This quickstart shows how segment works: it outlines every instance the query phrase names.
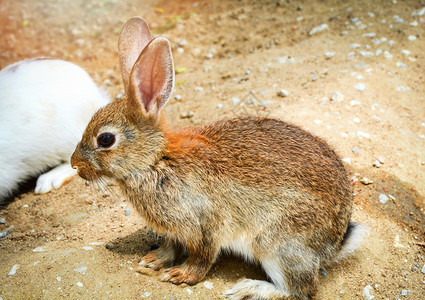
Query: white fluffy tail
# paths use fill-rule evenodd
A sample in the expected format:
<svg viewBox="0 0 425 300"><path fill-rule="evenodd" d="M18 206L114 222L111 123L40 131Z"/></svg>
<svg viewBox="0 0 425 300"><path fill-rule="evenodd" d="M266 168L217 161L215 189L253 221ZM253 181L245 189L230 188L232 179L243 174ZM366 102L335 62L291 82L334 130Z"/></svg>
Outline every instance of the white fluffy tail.
<svg viewBox="0 0 425 300"><path fill-rule="evenodd" d="M333 261L337 262L349 256L360 247L362 242L366 235L369 231L369 228L365 225L358 223L349 223L345 237L344 235L343 245L341 249Z"/></svg>

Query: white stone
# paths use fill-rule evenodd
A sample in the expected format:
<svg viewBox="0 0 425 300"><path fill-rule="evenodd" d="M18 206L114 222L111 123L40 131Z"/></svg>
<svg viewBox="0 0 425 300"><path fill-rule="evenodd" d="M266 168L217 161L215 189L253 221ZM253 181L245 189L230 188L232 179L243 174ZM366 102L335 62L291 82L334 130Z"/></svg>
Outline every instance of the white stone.
<svg viewBox="0 0 425 300"><path fill-rule="evenodd" d="M202 284L208 289L212 289L213 287L213 283L209 282L210 281L206 281Z"/></svg>
<svg viewBox="0 0 425 300"><path fill-rule="evenodd" d="M374 299L375 295L374 297L371 293L373 289L374 288L370 285L368 285L364 288L363 292L363 296L365 300L370 300Z"/></svg>
<svg viewBox="0 0 425 300"><path fill-rule="evenodd" d="M87 267L82 267L74 269L74 271L81 273L81 274L85 274L87 270Z"/></svg>
<svg viewBox="0 0 425 300"><path fill-rule="evenodd" d="M354 87L355 89L362 92L366 89L366 85L363 83L358 83L360 84L356 84Z"/></svg>
<svg viewBox="0 0 425 300"><path fill-rule="evenodd" d="M384 194L380 194L379 197L379 201L383 204L385 204L389 199L389 197L388 196Z"/></svg>
<svg viewBox="0 0 425 300"><path fill-rule="evenodd" d="M346 157L348 158L343 158L342 160L345 164L350 165L351 165L352 161L351 163L351 158L350 158Z"/></svg>
<svg viewBox="0 0 425 300"><path fill-rule="evenodd" d="M280 89L277 94L279 97L288 97L289 95L288 91L283 89Z"/></svg>
<svg viewBox="0 0 425 300"><path fill-rule="evenodd" d="M341 93L337 91L332 94L330 99L333 101L340 102L344 101L344 95Z"/></svg>
<svg viewBox="0 0 425 300"><path fill-rule="evenodd" d="M14 275L15 275L17 270L20 266L21 265L15 264L11 269L8 274L9 276Z"/></svg>
<svg viewBox="0 0 425 300"><path fill-rule="evenodd" d="M310 36L323 31L329 29L329 27L326 23L322 24L313 28L309 33Z"/></svg>
<svg viewBox="0 0 425 300"><path fill-rule="evenodd" d="M150 292L146 292L141 295L142 298L146 298L150 296L152 294Z"/></svg>

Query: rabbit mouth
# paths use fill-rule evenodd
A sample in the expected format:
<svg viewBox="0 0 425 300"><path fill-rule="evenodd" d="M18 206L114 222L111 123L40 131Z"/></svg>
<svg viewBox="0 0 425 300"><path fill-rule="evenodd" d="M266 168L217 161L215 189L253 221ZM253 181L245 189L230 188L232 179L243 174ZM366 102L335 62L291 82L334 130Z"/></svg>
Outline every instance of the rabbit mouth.
<svg viewBox="0 0 425 300"><path fill-rule="evenodd" d="M77 174L82 178L88 181L93 181L99 179L101 176L91 167L87 165L83 164L79 163L81 164L72 165L73 169L77 169Z"/></svg>

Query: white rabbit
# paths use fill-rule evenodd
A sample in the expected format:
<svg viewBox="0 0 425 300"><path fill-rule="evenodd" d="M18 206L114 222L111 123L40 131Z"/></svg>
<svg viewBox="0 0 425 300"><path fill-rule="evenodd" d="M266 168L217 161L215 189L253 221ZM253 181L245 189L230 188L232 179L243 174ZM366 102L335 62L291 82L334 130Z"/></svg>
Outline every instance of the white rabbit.
<svg viewBox="0 0 425 300"><path fill-rule="evenodd" d="M83 131L96 110L110 102L109 98L105 92L98 88L87 72L80 67L72 63L57 59L41 58L36 58L18 62L7 67L0 71L0 202L10 196L17 188L19 183L47 171L38 178L35 189L35 193L45 193L58 188L66 181L76 173L69 164L70 157L82 135Z"/></svg>

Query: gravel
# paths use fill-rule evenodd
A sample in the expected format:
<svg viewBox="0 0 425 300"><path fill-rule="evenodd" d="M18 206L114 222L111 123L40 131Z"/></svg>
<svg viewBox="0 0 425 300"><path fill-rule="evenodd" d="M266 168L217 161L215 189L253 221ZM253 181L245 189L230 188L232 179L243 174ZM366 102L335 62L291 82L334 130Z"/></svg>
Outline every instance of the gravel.
<svg viewBox="0 0 425 300"><path fill-rule="evenodd" d="M288 97L289 95L288 91L284 89L280 89L277 94L277 96L282 97Z"/></svg>
<svg viewBox="0 0 425 300"><path fill-rule="evenodd" d="M21 265L15 264L11 269L8 274L9 276L14 275L15 275L17 270L20 266Z"/></svg>
<svg viewBox="0 0 425 300"><path fill-rule="evenodd" d="M380 194L379 197L379 201L383 204L388 203L386 202L390 199L389 198L388 196L384 194Z"/></svg>
<svg viewBox="0 0 425 300"><path fill-rule="evenodd" d="M315 35L313 34L319 33L325 30L328 30L329 28L329 27L326 23L322 24L313 28L309 33L310 36Z"/></svg>
<svg viewBox="0 0 425 300"><path fill-rule="evenodd" d="M209 282L210 281L206 281L202 284L208 289L212 289L213 287L213 283Z"/></svg>
<svg viewBox="0 0 425 300"><path fill-rule="evenodd" d="M374 297L371 292L373 291L373 287L370 285L368 285L364 288L363 292L363 296L365 300L370 300L374 299L375 295Z"/></svg>
<svg viewBox="0 0 425 300"><path fill-rule="evenodd" d="M82 274L85 274L87 270L87 267L83 266L85 267L82 267L74 269L74 271L78 272Z"/></svg>
<svg viewBox="0 0 425 300"><path fill-rule="evenodd" d="M337 102L341 102L344 101L344 95L341 93L337 91L332 94L330 99L333 101Z"/></svg>
<svg viewBox="0 0 425 300"><path fill-rule="evenodd" d="M367 86L363 83L358 83L360 84L356 84L354 87L355 89L361 92L365 91L366 87Z"/></svg>

